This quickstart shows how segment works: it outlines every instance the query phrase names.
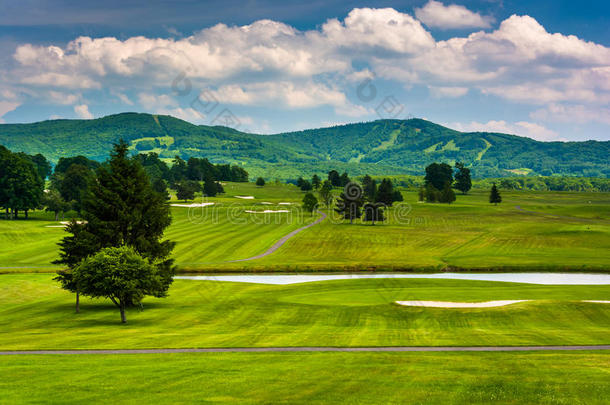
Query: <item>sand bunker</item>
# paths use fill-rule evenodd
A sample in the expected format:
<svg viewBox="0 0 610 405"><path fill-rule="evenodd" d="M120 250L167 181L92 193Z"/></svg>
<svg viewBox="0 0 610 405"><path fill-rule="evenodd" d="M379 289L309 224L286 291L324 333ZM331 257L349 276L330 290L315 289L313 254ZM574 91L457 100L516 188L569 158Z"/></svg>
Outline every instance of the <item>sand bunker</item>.
<svg viewBox="0 0 610 405"><path fill-rule="evenodd" d="M254 196L235 196L235 198L246 199L254 199Z"/></svg>
<svg viewBox="0 0 610 405"><path fill-rule="evenodd" d="M245 210L246 213L254 213L259 214L264 213L262 214L273 213L289 213L289 211L287 210L265 210L261 211L249 210Z"/></svg>
<svg viewBox="0 0 610 405"><path fill-rule="evenodd" d="M44 227L53 228L62 228L67 226L71 222L67 221L61 221L60 224L62 225L50 225ZM76 221L77 224L84 224L87 222L85 221Z"/></svg>
<svg viewBox="0 0 610 405"><path fill-rule="evenodd" d="M291 205L294 203L286 202L279 202L278 205Z"/></svg>
<svg viewBox="0 0 610 405"><path fill-rule="evenodd" d="M480 308L499 307L521 302L529 301L531 300L498 300L496 301L491 301L474 303L460 302L427 301L396 301L397 304L407 306L427 307L446 308Z"/></svg>
<svg viewBox="0 0 610 405"><path fill-rule="evenodd" d="M582 302L595 303L597 303L610 304L610 301L606 300L582 300Z"/></svg>
<svg viewBox="0 0 610 405"><path fill-rule="evenodd" d="M262 202L259 204L268 205L273 205L273 203L269 202Z"/></svg>
<svg viewBox="0 0 610 405"><path fill-rule="evenodd" d="M183 207L190 208L199 207L203 207L213 205L216 203L212 202L207 202L206 203L202 203L182 204L171 204L171 206L176 207Z"/></svg>

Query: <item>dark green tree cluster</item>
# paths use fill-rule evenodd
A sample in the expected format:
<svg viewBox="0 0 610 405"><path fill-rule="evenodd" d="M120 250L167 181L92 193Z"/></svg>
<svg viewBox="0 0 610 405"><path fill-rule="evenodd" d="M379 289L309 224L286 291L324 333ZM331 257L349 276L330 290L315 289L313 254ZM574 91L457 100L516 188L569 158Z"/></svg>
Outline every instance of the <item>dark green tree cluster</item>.
<svg viewBox="0 0 610 405"><path fill-rule="evenodd" d="M331 170L328 174L328 179L333 187L345 187L350 181L349 175L345 172L344 173L340 175L336 170Z"/></svg>
<svg viewBox="0 0 610 405"><path fill-rule="evenodd" d="M255 184L260 187L263 187L265 185L265 181L264 178L260 177L258 177Z"/></svg>
<svg viewBox="0 0 610 405"><path fill-rule="evenodd" d="M174 272L173 260L169 257L175 244L171 241L162 239L165 230L171 222L170 208L163 195L154 190L147 174L138 159L128 157L128 144L122 141L114 146L109 160L96 170L95 179L90 184L82 206L82 221L72 220L65 230L70 234L60 241L60 258L54 263L66 265L68 269L58 272L57 279L65 289L77 293L77 305L79 292L89 291L90 296L95 296L90 290L86 290L80 282L73 278L73 273L86 258L94 255L104 248L117 248L128 246L157 268L155 275L161 281L145 291L146 295L165 296L171 283ZM133 295L125 299L128 305L139 303L139 296Z"/></svg>
<svg viewBox="0 0 610 405"><path fill-rule="evenodd" d="M425 184L425 188L423 192L425 196L426 201L432 203L436 202L447 203L449 204L455 201L456 198L455 193L452 188L453 180L453 170L451 166L445 163L433 163L426 167ZM420 195L423 193L420 190Z"/></svg>
<svg viewBox="0 0 610 405"><path fill-rule="evenodd" d="M299 177L296 182L297 187L298 187L303 191L311 191L313 188L313 186L311 182L307 180L305 180L301 177Z"/></svg>
<svg viewBox="0 0 610 405"><path fill-rule="evenodd" d="M49 170L47 170L48 164L42 155L30 156L23 153L14 153L0 145L0 207L4 208L7 219L18 219L19 211L23 211L27 220L29 211L40 207L43 199L44 187L44 179L48 174Z"/></svg>
<svg viewBox="0 0 610 405"><path fill-rule="evenodd" d="M391 180L384 177L378 187L375 180L368 175L365 175L362 179L364 196L370 202L385 204L387 206L391 206L395 202L403 201L403 197L399 190L395 189Z"/></svg>

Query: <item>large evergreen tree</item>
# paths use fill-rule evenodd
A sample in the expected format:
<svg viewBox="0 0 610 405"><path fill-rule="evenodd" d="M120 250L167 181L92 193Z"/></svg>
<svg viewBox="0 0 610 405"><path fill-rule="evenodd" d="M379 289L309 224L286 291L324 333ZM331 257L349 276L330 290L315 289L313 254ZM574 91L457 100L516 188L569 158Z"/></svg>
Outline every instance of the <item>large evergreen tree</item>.
<svg viewBox="0 0 610 405"><path fill-rule="evenodd" d="M107 163L98 168L95 181L90 184L89 191L83 202L82 223L72 222L66 229L71 235L60 241L60 258L56 263L67 265L72 270L85 258L106 247L119 247L125 245L132 247L136 252L156 265L163 282L159 291L150 291L151 294L164 294L171 284L174 271L170 255L175 243L168 240L162 240L164 232L171 222L171 216L169 206L162 195L153 189L145 172L138 160L128 157L128 144L121 140L114 148Z"/></svg>

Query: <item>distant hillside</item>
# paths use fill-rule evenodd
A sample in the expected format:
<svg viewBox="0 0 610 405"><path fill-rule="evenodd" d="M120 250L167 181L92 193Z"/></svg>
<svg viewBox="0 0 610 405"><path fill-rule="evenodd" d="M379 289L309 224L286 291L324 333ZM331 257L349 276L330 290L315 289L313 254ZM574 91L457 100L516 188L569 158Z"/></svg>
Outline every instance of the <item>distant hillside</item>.
<svg viewBox="0 0 610 405"><path fill-rule="evenodd" d="M610 142L540 142L527 138L498 133L462 133L421 119L401 120L382 120L272 135L247 134L225 127L198 126L170 116L130 113L125 113L92 120L55 120L29 124L0 124L0 143L12 150L43 154L55 162L61 157L81 154L97 160L105 160L112 143L122 138L130 142L134 150L141 152L155 151L168 160L177 155L186 158L193 156L206 157L216 163L231 163L243 165L252 175L283 179L323 172L333 169L346 170L352 175L371 174L422 174L425 166L434 161L453 162L457 160L470 165L476 178L513 176L517 174L610 177Z"/></svg>

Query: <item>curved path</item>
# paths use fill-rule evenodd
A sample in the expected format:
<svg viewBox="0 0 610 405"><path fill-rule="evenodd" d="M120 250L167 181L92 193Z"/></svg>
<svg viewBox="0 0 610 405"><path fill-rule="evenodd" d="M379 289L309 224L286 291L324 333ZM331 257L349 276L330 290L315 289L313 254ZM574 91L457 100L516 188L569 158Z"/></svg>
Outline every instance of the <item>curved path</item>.
<svg viewBox="0 0 610 405"><path fill-rule="evenodd" d="M227 261L222 263L228 263L248 261L258 259L269 255L275 252L279 248L288 240L300 232L313 226L323 221L327 216L326 214L318 210L317 213L322 214L320 218L310 224L306 225L291 232L283 237L279 240L266 251L258 255L247 258Z"/></svg>
<svg viewBox="0 0 610 405"><path fill-rule="evenodd" d="M380 347L269 347L220 348L146 349L106 350L46 350L24 351L1 351L0 355L65 354L69 355L76 354L150 354L173 353L211 353L234 352L498 352L502 351L509 352L543 351L610 350L610 345L560 345L556 346L402 346Z"/></svg>

